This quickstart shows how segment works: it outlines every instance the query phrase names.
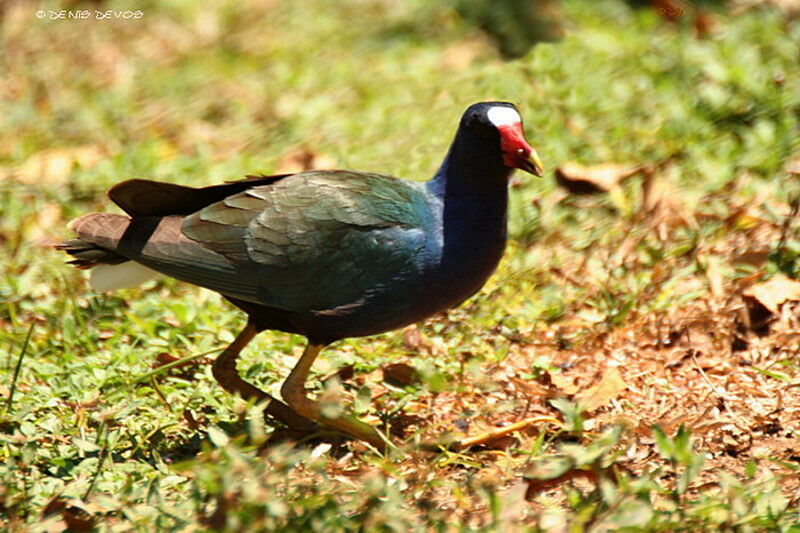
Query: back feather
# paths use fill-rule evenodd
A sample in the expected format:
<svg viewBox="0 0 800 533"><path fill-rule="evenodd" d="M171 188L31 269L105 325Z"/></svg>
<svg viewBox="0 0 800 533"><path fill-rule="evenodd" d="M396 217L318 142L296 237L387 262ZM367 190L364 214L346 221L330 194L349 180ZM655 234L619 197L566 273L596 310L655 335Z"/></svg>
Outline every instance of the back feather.
<svg viewBox="0 0 800 533"><path fill-rule="evenodd" d="M232 195L260 185L269 185L289 175L289 174L269 176L247 176L247 179L201 188L196 188L150 180L134 179L117 184L108 191L109 198L130 216L155 216L188 215Z"/></svg>

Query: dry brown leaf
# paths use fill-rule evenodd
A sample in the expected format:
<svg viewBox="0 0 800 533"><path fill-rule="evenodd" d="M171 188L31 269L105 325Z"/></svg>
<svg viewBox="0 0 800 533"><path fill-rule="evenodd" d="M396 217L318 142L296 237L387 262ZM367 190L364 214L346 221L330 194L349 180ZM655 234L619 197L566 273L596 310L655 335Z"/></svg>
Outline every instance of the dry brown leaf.
<svg viewBox="0 0 800 533"><path fill-rule="evenodd" d="M151 368L156 369L166 365L174 363L182 359L165 352L161 352L156 355L155 361L151 364ZM211 359L207 357L203 357L197 359L187 360L178 364L173 368L178 368L193 367L211 363Z"/></svg>
<svg viewBox="0 0 800 533"><path fill-rule="evenodd" d="M681 201L681 195L679 191L675 190L663 176L658 175L650 169L644 171L645 176L642 182L642 199L643 209L648 219L650 229L656 232L659 239L663 241L667 240L669 230L681 226L695 229L699 226L693 217L683 205Z"/></svg>
<svg viewBox="0 0 800 533"><path fill-rule="evenodd" d="M386 382L403 387L411 385L419 381L419 375L416 369L409 365L404 363L394 363L383 368L383 380Z"/></svg>
<svg viewBox="0 0 800 533"><path fill-rule="evenodd" d="M779 308L784 302L791 301L800 301L800 281L794 280L784 276L778 275L765 282L759 283L750 287L743 292L743 296L748 303L756 302L765 308L774 315L779 313Z"/></svg>
<svg viewBox="0 0 800 533"><path fill-rule="evenodd" d="M733 263L746 264L759 268L767 262L769 255L769 250L746 250L735 255L732 260Z"/></svg>
<svg viewBox="0 0 800 533"><path fill-rule="evenodd" d="M328 380L333 378L337 378L341 383L345 383L353 379L355 372L355 367L353 364L349 364L326 375L321 377L320 380L323 384L327 384Z"/></svg>
<svg viewBox="0 0 800 533"><path fill-rule="evenodd" d="M419 426L424 420L422 417L404 412L400 412L393 416L389 427L390 435L401 438L405 438L408 432L406 430L410 427Z"/></svg>
<svg viewBox="0 0 800 533"><path fill-rule="evenodd" d="M574 382L573 378L557 373L548 373L551 383L564 394L568 396L571 396L577 393L580 389Z"/></svg>
<svg viewBox="0 0 800 533"><path fill-rule="evenodd" d="M702 37L706 37L719 31L719 26L714 16L708 11L698 11L695 16L693 23L694 28L698 36Z"/></svg>
<svg viewBox="0 0 800 533"><path fill-rule="evenodd" d="M751 229L763 225L775 225L773 222L766 220L758 209L751 206L740 206L735 209L726 217L725 221L730 227L734 227L738 229Z"/></svg>
<svg viewBox="0 0 800 533"><path fill-rule="evenodd" d="M336 168L336 163L333 159L326 155L317 153L306 148L293 148L283 154L277 164L276 173L281 174L289 174L312 170Z"/></svg>
<svg viewBox="0 0 800 533"><path fill-rule="evenodd" d="M681 0L651 0L652 7L666 20L672 22L676 21L685 14L689 8L686 3Z"/></svg>
<svg viewBox="0 0 800 533"><path fill-rule="evenodd" d="M705 273L708 280L711 294L713 298L719 299L724 296L724 283L723 279L722 266L718 257L714 256L709 256L706 261L706 271Z"/></svg>
<svg viewBox="0 0 800 533"><path fill-rule="evenodd" d="M420 332L416 325L411 325L404 329L402 334L403 342L404 346L409 350L415 351L419 350L422 343L421 333Z"/></svg>
<svg viewBox="0 0 800 533"><path fill-rule="evenodd" d="M72 504L72 502L59 495L49 501L42 511L42 518L58 514L60 514L63 521L67 527L66 530L80 532L91 531L95 528L96 522L96 518L83 509Z"/></svg>
<svg viewBox="0 0 800 533"><path fill-rule="evenodd" d="M629 235L618 248L614 255L610 260L609 263L614 269L624 265L628 259L632 256L639 244L643 241L646 236L644 235Z"/></svg>
<svg viewBox="0 0 800 533"><path fill-rule="evenodd" d="M616 367L612 367L606 371L598 383L591 387L575 395L575 397L586 410L590 412L606 404L617 397L620 393L626 389L627 385Z"/></svg>
<svg viewBox="0 0 800 533"><path fill-rule="evenodd" d="M643 168L639 165L627 165L610 163L591 166L586 166L573 162L567 162L554 170L557 183L573 194L592 194L602 192L607 192L618 186L623 180L637 173Z"/></svg>
<svg viewBox="0 0 800 533"><path fill-rule="evenodd" d="M527 395L537 397L548 397L552 396L552 391L543 385L535 381L525 380L514 377L511 377L512 383L522 392Z"/></svg>
<svg viewBox="0 0 800 533"><path fill-rule="evenodd" d="M200 425L193 415L189 409L184 409L182 413L184 419L187 423L190 430L195 431L200 430Z"/></svg>
<svg viewBox="0 0 800 533"><path fill-rule="evenodd" d="M598 481L598 476L596 472L589 470L571 469L564 473L555 477L545 479L541 479L534 477L525 477L528 484L525 495L525 499L529 501L533 500L537 495L546 490L558 487L565 483L578 479L583 479L596 484Z"/></svg>

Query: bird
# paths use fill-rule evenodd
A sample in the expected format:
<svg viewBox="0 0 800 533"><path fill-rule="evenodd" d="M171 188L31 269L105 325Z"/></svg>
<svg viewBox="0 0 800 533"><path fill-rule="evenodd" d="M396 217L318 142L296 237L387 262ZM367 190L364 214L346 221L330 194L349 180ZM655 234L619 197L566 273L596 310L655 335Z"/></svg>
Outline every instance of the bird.
<svg viewBox="0 0 800 533"><path fill-rule="evenodd" d="M374 427L348 414L333 415L308 395L305 385L315 359L326 346L344 338L369 336L404 327L462 303L480 289L495 270L503 254L507 238L507 211L509 179L516 169L541 177L544 170L538 153L525 138L520 112L511 102L478 102L465 109L445 158L432 178L424 182L353 170L314 170L282 175L260 175L200 188L142 179L131 179L112 186L107 195L126 214L88 213L67 225L77 236L56 246L71 256L70 264L90 271L90 286L100 292L132 287L160 274L217 292L247 315L247 324L212 364L212 375L226 391L265 405L265 416L301 434L323 428L379 448L388 445L388 439ZM257 334L267 329L306 336L307 345L280 389L281 401L241 378L236 367L238 355Z"/></svg>

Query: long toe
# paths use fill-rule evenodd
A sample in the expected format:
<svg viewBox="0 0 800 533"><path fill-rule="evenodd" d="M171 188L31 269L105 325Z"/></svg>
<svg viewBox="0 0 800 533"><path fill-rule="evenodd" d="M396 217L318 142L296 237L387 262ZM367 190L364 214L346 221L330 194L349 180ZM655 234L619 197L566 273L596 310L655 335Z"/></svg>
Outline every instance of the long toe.
<svg viewBox="0 0 800 533"><path fill-rule="evenodd" d="M482 433L476 436L460 439L451 436L447 436L436 441L431 441L425 442L420 445L421 449L428 451L439 451L443 450L458 451L478 446L489 446L495 441L507 437L513 433L527 428L530 426L542 423L550 423L559 426L563 423L553 417L543 416L538 416L525 419L506 426Z"/></svg>
<svg viewBox="0 0 800 533"><path fill-rule="evenodd" d="M281 388L281 395L289 407L304 417L318 422L329 428L339 431L351 437L368 443L380 450L384 448L388 442L375 428L351 416L325 417L322 412L319 402L309 399L306 393L305 384L313 362L322 349L324 345L309 342L300 358Z"/></svg>

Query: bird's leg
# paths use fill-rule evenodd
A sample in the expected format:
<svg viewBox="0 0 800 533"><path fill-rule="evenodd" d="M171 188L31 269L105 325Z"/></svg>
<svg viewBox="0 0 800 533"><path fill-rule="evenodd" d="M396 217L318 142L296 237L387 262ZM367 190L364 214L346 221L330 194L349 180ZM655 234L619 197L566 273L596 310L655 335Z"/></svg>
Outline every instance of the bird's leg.
<svg viewBox="0 0 800 533"><path fill-rule="evenodd" d="M325 417L322 414L319 402L309 399L306 394L305 384L314 360L323 348L323 344L308 343L300 359L293 369L281 388L281 395L288 405L303 416L357 439L367 442L381 451L387 442L374 427L359 420L352 416Z"/></svg>
<svg viewBox="0 0 800 533"><path fill-rule="evenodd" d="M247 401L254 400L258 402L268 402L265 410L266 414L290 428L296 430L313 430L315 425L312 421L299 414L285 404L247 382L240 377L236 368L236 362L240 353L249 342L254 338L258 331L254 325L249 322L231 344L226 348L214 362L212 368L212 373L221 386L227 391L234 394L238 394Z"/></svg>

